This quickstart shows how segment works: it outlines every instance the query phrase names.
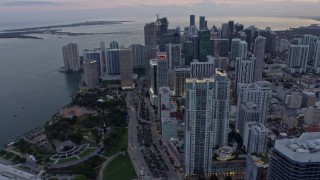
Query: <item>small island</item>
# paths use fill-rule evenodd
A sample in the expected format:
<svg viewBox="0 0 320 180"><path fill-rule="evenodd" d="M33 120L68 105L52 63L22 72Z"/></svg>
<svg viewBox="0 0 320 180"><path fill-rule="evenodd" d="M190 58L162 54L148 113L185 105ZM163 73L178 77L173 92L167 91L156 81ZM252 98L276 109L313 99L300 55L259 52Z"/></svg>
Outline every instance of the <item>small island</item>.
<svg viewBox="0 0 320 180"><path fill-rule="evenodd" d="M0 38L11 38L32 39L43 39L38 37L37 37L27 34L45 34L62 35L75 36L82 35L86 35L101 34L99 33L78 33L64 32L59 28L74 27L84 26L105 25L109 25L120 24L128 22L133 22L131 21L88 21L84 22L74 23L61 25L43 26L27 28L14 29L6 30L0 32Z"/></svg>

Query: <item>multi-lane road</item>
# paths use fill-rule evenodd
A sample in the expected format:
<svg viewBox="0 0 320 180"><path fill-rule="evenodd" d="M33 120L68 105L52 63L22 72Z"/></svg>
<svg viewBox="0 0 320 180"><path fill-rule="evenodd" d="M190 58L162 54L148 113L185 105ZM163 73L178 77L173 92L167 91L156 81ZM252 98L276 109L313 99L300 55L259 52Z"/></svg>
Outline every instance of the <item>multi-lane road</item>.
<svg viewBox="0 0 320 180"><path fill-rule="evenodd" d="M129 118L128 129L128 151L139 180L145 178L147 179L152 177L152 174L148 168L148 166L145 161L141 152L144 147L140 147L140 142L139 144L138 137L137 126L139 126L139 122L140 118L139 115L140 105L140 101L145 104L145 107L150 111L149 116L150 115L148 123L151 123L151 131L154 142L160 151L160 154L169 168L169 171L166 172L167 176L166 180L167 179L177 180L182 179L179 174L176 173L174 167L169 160L164 150L160 145L158 141L160 137L158 132L156 123L156 119L154 115L153 110L149 102L148 98L141 95L142 89L142 81L143 80L139 79L138 86L135 91L127 92L126 102L128 107ZM138 107L134 106L139 103Z"/></svg>
<svg viewBox="0 0 320 180"><path fill-rule="evenodd" d="M136 111L135 106L134 104L139 102L138 101L135 92L129 92L127 95L127 99L126 99L128 107L129 118L128 129L128 151L137 175L139 180L146 176L150 175L150 171L146 168L148 167L145 161L141 152L141 149L140 144L138 140L138 136L137 127L138 123Z"/></svg>

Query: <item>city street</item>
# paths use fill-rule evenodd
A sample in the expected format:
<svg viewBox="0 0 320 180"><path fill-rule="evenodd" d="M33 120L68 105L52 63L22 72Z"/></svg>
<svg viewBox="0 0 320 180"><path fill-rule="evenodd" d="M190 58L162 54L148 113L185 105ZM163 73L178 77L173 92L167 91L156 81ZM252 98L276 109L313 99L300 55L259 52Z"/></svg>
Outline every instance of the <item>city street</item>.
<svg viewBox="0 0 320 180"><path fill-rule="evenodd" d="M175 168L169 160L166 153L165 154L164 148L160 145L159 140L161 138L158 130L157 129L157 125L161 125L160 124L156 122L156 117L155 119L154 111L147 97L143 97L144 101L146 102L146 106L149 110L150 114L150 119L152 123L151 126L151 130L154 141L154 142L160 151L160 153L168 167L169 167L169 171L166 172L168 176L171 179L182 179L180 175L176 172L175 173Z"/></svg>
<svg viewBox="0 0 320 180"><path fill-rule="evenodd" d="M128 107L129 118L128 131L128 152L136 172L138 179L140 179L144 176L150 174L149 170L146 168L149 166L147 166L142 154L140 145L138 141L137 126L137 120L136 111L134 107L134 102L138 101L135 96L134 92L129 92L127 95L127 99L126 99Z"/></svg>
<svg viewBox="0 0 320 180"><path fill-rule="evenodd" d="M159 133L157 129L156 119L154 115L154 111L147 97L141 95L143 92L142 85L142 81L140 78L139 81L138 86L135 91L128 92L126 99L127 104L128 108L129 119L128 128L128 151L136 172L139 179L146 178L152 178L152 174L147 165L141 150L145 150L144 146L140 147L140 143L138 137L137 126L139 126L139 121L150 124L152 137L153 139L153 143L157 146L160 151L160 154L164 160L165 164L167 165L169 169L166 173L167 177L157 178L155 179L182 179L175 171L175 167L171 163L168 158L163 148L160 146L159 141L160 137ZM145 104L146 109L150 112L149 116L150 122L138 116L141 110L140 103ZM139 105L136 107L137 103Z"/></svg>

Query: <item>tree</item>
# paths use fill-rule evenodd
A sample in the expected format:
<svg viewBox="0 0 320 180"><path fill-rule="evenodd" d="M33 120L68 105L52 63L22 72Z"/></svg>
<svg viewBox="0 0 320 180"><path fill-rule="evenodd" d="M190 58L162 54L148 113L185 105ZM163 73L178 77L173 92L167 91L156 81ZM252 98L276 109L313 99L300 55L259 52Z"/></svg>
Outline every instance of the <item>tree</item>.
<svg viewBox="0 0 320 180"><path fill-rule="evenodd" d="M87 180L88 178L84 175L76 175L74 178L74 180Z"/></svg>
<svg viewBox="0 0 320 180"><path fill-rule="evenodd" d="M197 180L207 180L203 177L198 177Z"/></svg>
<svg viewBox="0 0 320 180"><path fill-rule="evenodd" d="M210 180L219 180L219 178L215 175L211 175Z"/></svg>

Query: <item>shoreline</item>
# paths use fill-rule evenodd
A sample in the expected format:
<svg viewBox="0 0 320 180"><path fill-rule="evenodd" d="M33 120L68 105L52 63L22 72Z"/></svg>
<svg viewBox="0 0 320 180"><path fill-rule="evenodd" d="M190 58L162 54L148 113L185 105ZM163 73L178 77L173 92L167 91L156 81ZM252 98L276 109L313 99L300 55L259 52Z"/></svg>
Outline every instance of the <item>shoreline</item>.
<svg viewBox="0 0 320 180"><path fill-rule="evenodd" d="M41 129L45 127L46 123L50 123L51 120L52 122L52 117L53 117L60 112L63 108L67 107L70 103L69 101L69 103L65 105L60 108L59 108L57 112L53 114L52 115L50 119L45 121L44 122L43 124L37 127L32 128L34 129L29 130L26 132L20 135L18 135L14 138L12 139L14 140L11 140L5 143L0 146L0 150L5 149L9 144L12 145L18 141L19 139L23 139L27 136L29 135L27 134L33 133L33 132ZM73 95L80 91L78 89L77 91L72 94Z"/></svg>

